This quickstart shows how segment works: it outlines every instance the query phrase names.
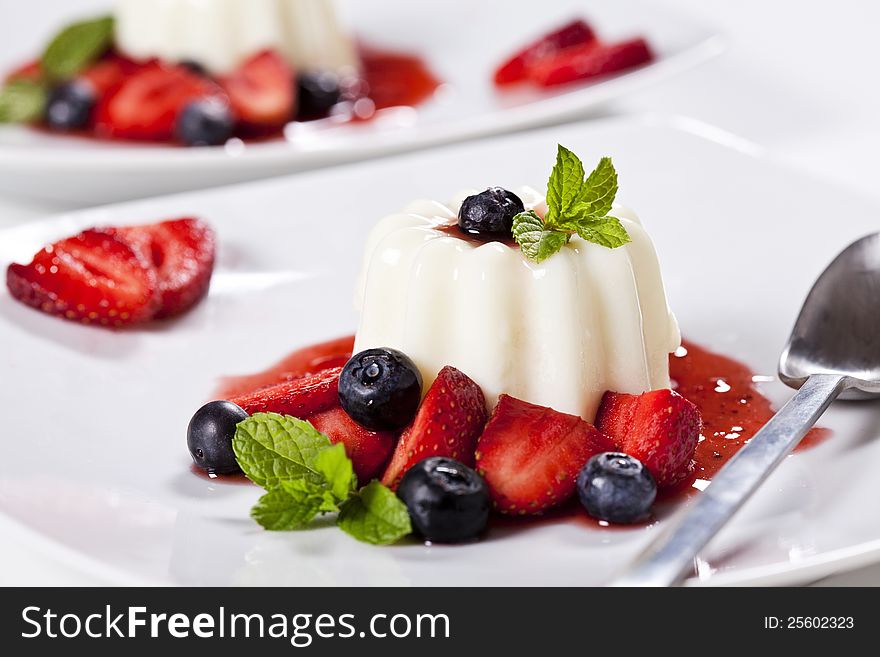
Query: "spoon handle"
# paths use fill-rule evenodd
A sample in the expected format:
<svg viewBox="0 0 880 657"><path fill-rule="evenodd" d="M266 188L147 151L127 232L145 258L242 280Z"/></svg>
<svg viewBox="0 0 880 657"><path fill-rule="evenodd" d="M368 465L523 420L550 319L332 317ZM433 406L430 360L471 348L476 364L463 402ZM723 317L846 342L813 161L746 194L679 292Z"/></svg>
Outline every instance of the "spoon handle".
<svg viewBox="0 0 880 657"><path fill-rule="evenodd" d="M696 556L756 490L783 459L800 441L831 403L845 388L846 377L832 374L818 374L810 377L799 390L780 410L715 476L712 482L678 518L670 521L670 526L650 544L626 573L612 582L611 586L678 586L693 570Z"/></svg>

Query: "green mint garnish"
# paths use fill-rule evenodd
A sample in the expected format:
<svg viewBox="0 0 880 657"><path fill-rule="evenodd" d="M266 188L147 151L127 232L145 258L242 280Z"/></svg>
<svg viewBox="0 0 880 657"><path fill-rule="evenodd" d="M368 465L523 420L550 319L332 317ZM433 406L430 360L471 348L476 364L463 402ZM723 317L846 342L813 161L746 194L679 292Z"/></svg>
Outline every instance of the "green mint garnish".
<svg viewBox="0 0 880 657"><path fill-rule="evenodd" d="M43 53L41 60L41 69L50 80L60 80L69 79L81 71L109 50L113 43L114 21L113 17L103 17L75 23L66 27L53 38Z"/></svg>
<svg viewBox="0 0 880 657"><path fill-rule="evenodd" d="M47 94L46 88L59 81L70 79L86 68L110 49L113 43L114 21L112 17L104 17L70 25L57 34L48 45L40 60L40 79L13 79L0 89L0 123L27 123L39 121L43 117Z"/></svg>
<svg viewBox="0 0 880 657"><path fill-rule="evenodd" d="M516 215L513 226L513 237L520 246L523 253L527 258L539 263L559 251L569 240L569 235L563 232L557 232L547 227L544 221L533 211L529 211Z"/></svg>
<svg viewBox="0 0 880 657"><path fill-rule="evenodd" d="M378 482L373 481L361 490L360 495L349 499L342 507L338 521L339 527L352 536L364 542L379 545L391 544L412 531L408 510L401 500L389 489Z"/></svg>
<svg viewBox="0 0 880 657"><path fill-rule="evenodd" d="M319 514L338 513L337 525L356 539L373 544L390 544L412 532L407 507L390 489L374 481L359 491L353 465L342 444L331 445L329 438L315 429L309 422L273 413L257 413L238 424L233 441L233 448L239 465L248 477L267 490L250 512L252 516L265 529L278 531L298 529L308 524Z"/></svg>
<svg viewBox="0 0 880 657"><path fill-rule="evenodd" d="M277 489L281 482L305 478L318 483L324 478L314 467L313 462L319 451L331 445L329 438L319 432L309 423L299 419L272 413L258 413L239 423L233 441L233 450L240 466L247 477L267 490Z"/></svg>
<svg viewBox="0 0 880 657"><path fill-rule="evenodd" d="M10 81L7 85L0 90L0 123L16 123L36 121L42 117L46 101L46 89L40 84L30 80L19 79Z"/></svg>
<svg viewBox="0 0 880 657"><path fill-rule="evenodd" d="M560 251L573 235L608 248L616 248L632 241L619 219L609 215L618 187L616 172L610 158L602 158L596 168L584 180L585 170L580 159L571 151L559 144L556 163L551 173L547 188L547 198L548 210L543 220L532 210L518 214L514 219L513 236L526 258L539 263Z"/></svg>

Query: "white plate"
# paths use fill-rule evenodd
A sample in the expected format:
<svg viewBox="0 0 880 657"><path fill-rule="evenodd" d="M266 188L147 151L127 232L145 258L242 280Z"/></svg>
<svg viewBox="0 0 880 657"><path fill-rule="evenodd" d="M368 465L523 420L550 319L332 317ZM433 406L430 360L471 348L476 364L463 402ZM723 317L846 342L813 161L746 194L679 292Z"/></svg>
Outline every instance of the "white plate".
<svg viewBox="0 0 880 657"><path fill-rule="evenodd" d="M181 321L146 330L113 332L66 323L26 308L0 291L0 399L4 400L0 494L3 524L54 550L63 560L116 580L199 584L597 584L626 563L658 528L611 531L560 522L494 532L487 541L462 547L426 547L416 544L377 549L356 542L332 527L292 533L265 533L247 517L260 491L256 487L211 482L191 474L183 433L191 413L210 395L219 376L262 369L295 347L352 331L356 320L350 305L363 238L374 221L417 197L441 198L467 186L544 184L559 141L591 160L612 154L621 176L621 201L638 210L656 239L672 304L686 336L772 375L779 350L809 284L841 246L876 228L877 209L852 195L779 166L752 147L722 132L688 121L664 122L646 118L607 120L405 156L294 177L74 213L0 232L0 264L29 257L40 245L88 225L145 221L193 213L209 219L220 233L219 263L209 299ZM880 462L877 403L837 404L823 420L836 434L820 446L789 458L699 563L703 580L711 584L795 582L875 559L880 553L880 481L869 464ZM779 402L790 392L775 382L766 391Z"/></svg>
<svg viewBox="0 0 880 657"><path fill-rule="evenodd" d="M412 111L390 112L380 120L354 126L304 127L291 142L282 140L245 146L192 149L163 146L111 144L39 133L19 126L0 128L0 191L70 202L93 204L254 179L575 118L596 110L600 105L701 62L720 50L720 39L713 31L689 18L647 0L621 0L585 3L578 0L562 0L542 6L539 13L528 0L444 0L430 6L405 0L373 0L369 2L347 2L352 24L365 42L421 54L445 84L435 99ZM608 39L645 34L660 55L655 64L590 85L573 86L552 94L527 93L498 94L491 83L492 69L510 52L543 31L569 19L586 15ZM21 60L29 51L9 52L6 47L0 60ZM43 29L46 13L41 3L32 19ZM32 35L32 50L43 36Z"/></svg>

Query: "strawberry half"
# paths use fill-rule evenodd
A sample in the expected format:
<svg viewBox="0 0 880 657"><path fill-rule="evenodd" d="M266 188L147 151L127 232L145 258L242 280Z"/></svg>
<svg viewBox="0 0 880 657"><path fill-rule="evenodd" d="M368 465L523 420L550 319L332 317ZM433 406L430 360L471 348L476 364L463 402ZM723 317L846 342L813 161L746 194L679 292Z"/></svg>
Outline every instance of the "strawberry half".
<svg viewBox="0 0 880 657"><path fill-rule="evenodd" d="M228 95L231 106L234 112L242 122L253 127L276 127L292 119L296 98L295 74L292 68L281 55L273 51L265 51L250 58L236 71L220 80L220 84Z"/></svg>
<svg viewBox="0 0 880 657"><path fill-rule="evenodd" d="M660 488L670 487L682 482L691 473L693 466L692 462L702 427L700 412L696 406L677 393L667 389L637 395L609 392L605 393L597 415L596 426L615 443L618 449L640 460L650 471Z"/></svg>
<svg viewBox="0 0 880 657"><path fill-rule="evenodd" d="M592 43L563 50L553 56L541 59L528 68L528 77L540 86L549 87L598 77L618 72L645 64L653 60L654 56L646 41L640 37L615 44Z"/></svg>
<svg viewBox="0 0 880 657"><path fill-rule="evenodd" d="M262 388L326 369L344 366L352 355L354 336L347 336L303 348L294 352L268 370L257 374L225 378L222 388L225 397L242 395Z"/></svg>
<svg viewBox="0 0 880 657"><path fill-rule="evenodd" d="M5 76L4 81L9 82L21 80L27 81L38 82L42 79L42 75L41 64L39 60L31 60L20 65L12 70Z"/></svg>
<svg viewBox="0 0 880 657"><path fill-rule="evenodd" d="M95 92L97 99L121 86L124 81L138 71L142 65L120 55L110 53L93 64L77 75L78 79L88 82Z"/></svg>
<svg viewBox="0 0 880 657"><path fill-rule="evenodd" d="M110 229L121 239L140 252L143 256L157 270L161 304L155 318L164 318L178 315L188 310L207 294L212 276L215 258L215 233L208 224L195 218L184 218L147 225Z"/></svg>
<svg viewBox="0 0 880 657"><path fill-rule="evenodd" d="M579 417L562 413L516 399L507 395L502 395L478 443L476 459L477 470L486 480L496 508L503 513L524 515L540 513L569 499L575 492L577 476L588 460L596 454L613 450L613 445L600 431Z"/></svg>
<svg viewBox="0 0 880 657"><path fill-rule="evenodd" d="M121 327L146 321L152 318L160 303L156 271L143 258L140 253L110 231L91 229L46 247L36 254L32 262L27 265L12 263L7 270L7 286L13 297L44 312L87 324Z"/></svg>
<svg viewBox="0 0 880 657"><path fill-rule="evenodd" d="M549 57L565 49L589 44L594 42L596 37L592 28L584 20L574 20L545 35L519 51L497 68L494 77L495 84L501 86L507 85L526 80L529 67L542 59Z"/></svg>
<svg viewBox="0 0 880 657"><path fill-rule="evenodd" d="M306 420L312 415L332 408L338 404L338 381L342 368L338 367L311 374L291 381L287 381L241 396L229 399L250 414L261 412L271 412L289 415Z"/></svg>
<svg viewBox="0 0 880 657"><path fill-rule="evenodd" d="M339 443L344 444L347 456L352 460L355 472L363 485L380 472L394 449L398 435L394 432L373 432L362 427L349 417L340 406L307 417L308 421L319 431L327 435L334 444Z"/></svg>
<svg viewBox="0 0 880 657"><path fill-rule="evenodd" d="M391 461L382 478L382 483L395 489L405 472L418 462L432 456L443 456L453 458L468 466L474 465L476 443L486 421L486 407L484 395L477 384L457 369L447 366L442 369L427 393L412 423L404 431L396 447Z"/></svg>
<svg viewBox="0 0 880 657"><path fill-rule="evenodd" d="M169 66L154 61L140 68L99 100L95 113L96 133L103 136L137 140L173 140L176 120L181 111L191 102L198 99L212 97L224 98L223 92L212 82L191 72L183 66Z"/></svg>

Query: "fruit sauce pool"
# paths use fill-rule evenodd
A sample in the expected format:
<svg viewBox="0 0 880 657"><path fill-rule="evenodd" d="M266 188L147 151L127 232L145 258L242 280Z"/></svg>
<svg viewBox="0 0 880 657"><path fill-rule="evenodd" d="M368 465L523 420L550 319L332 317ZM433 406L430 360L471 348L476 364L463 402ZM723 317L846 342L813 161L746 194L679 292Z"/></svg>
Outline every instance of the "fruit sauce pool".
<svg viewBox="0 0 880 657"><path fill-rule="evenodd" d="M670 358L670 374L674 389L698 407L703 418L703 431L695 454L693 475L676 487L662 492L657 496L660 503L671 501L703 489L721 468L775 414L771 401L760 392L760 384L773 378L757 374L744 364L726 356L712 352L689 341L685 342ZM267 386L323 369L343 365L351 355L355 336L347 336L297 350L266 370L250 375L224 378L215 394L217 399L226 399ZM492 527L508 527L524 523L569 521L595 528L627 528L592 520L574 500L540 517L493 517ZM798 447L807 448L830 436L830 429L813 428ZM242 482L241 475L212 476L213 481ZM651 517L637 527L652 523ZM194 468L201 476L209 476Z"/></svg>

